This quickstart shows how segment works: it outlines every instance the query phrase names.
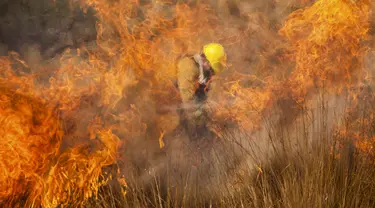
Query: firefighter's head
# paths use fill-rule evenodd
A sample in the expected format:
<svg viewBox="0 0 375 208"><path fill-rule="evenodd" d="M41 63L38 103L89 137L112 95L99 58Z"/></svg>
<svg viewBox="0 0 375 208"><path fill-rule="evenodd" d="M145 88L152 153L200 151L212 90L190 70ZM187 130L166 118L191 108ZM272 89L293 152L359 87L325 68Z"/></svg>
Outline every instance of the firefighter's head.
<svg viewBox="0 0 375 208"><path fill-rule="evenodd" d="M226 65L226 56L224 48L221 44L215 43L211 43L206 45L203 47L203 52L202 56L204 61L203 62L203 67L206 69L210 69L210 68L217 74L221 72L225 69Z"/></svg>

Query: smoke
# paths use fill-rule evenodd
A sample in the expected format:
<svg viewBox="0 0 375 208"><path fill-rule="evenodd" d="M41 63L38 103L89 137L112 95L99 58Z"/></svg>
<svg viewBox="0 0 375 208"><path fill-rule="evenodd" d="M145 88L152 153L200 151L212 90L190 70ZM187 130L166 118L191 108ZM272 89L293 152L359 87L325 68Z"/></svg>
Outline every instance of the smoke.
<svg viewBox="0 0 375 208"><path fill-rule="evenodd" d="M30 45L37 44L43 59L48 59L59 53L61 53L67 48L79 48L81 44L86 44L91 41L95 41L96 35L95 23L96 19L92 10L90 10L85 14L76 4L66 1L51 1L45 0L35 1L2 1L1 6L2 11L0 27L1 31L0 37L1 43L6 45L11 51L23 52L25 45Z"/></svg>
<svg viewBox="0 0 375 208"><path fill-rule="evenodd" d="M41 0L37 1L3 1L0 5L0 10L5 12L0 16L0 56L15 51L20 55L10 53L17 79L25 76L33 79L25 83L14 78L1 83L15 85L18 93L39 97L58 110L62 128L65 133L59 150L62 155L58 161L63 161L70 154L78 157L84 155L87 160L79 160L78 165L92 158L101 165L91 164L97 176L102 167L115 164L119 166L129 185L139 184L150 189L156 178L175 187L184 188L184 183L197 184L201 194L218 196L221 188L225 188L236 179L234 171L243 168L257 169L278 153L269 146L274 142L281 148L286 141L297 150L301 145L301 119L311 126L308 138L312 142L324 136L316 133L319 120L308 116L314 114L323 115L330 119L327 129L332 129L344 108L344 97L326 96L322 89L310 87L311 77L301 80L297 78L309 69L315 70L321 66L316 62L325 58L306 59L303 54L313 53L316 44L309 44L310 39L303 39L303 34L295 34L301 41L286 38L278 34L292 11L311 5L312 1L204 1L197 5L195 1L187 1L188 5L176 5L178 1L142 1L138 4L121 1L94 0L90 1L59 1ZM175 62L181 54L198 52L203 44L214 41L220 42L226 47L230 69L214 78L208 97L208 104L211 117L208 121L211 134L203 140L191 141L186 131L180 123L178 90L175 86ZM320 51L333 54L343 45L328 45ZM318 105L324 99L333 110ZM81 174L86 171L77 171L67 168L65 172ZM291 28L290 33L306 29L302 23L301 28ZM114 142L103 140L104 136L112 138ZM121 139L122 145L117 148L117 138ZM342 51L348 61L352 56ZM281 129L280 125L287 126L289 131ZM116 162L112 161L115 155L112 151L117 152ZM354 43L353 51L360 52ZM300 65L304 60L311 65ZM111 129L111 134L101 129ZM281 136L276 142L271 139ZM83 145L84 149L74 150ZM290 26L296 26L292 20Z"/></svg>

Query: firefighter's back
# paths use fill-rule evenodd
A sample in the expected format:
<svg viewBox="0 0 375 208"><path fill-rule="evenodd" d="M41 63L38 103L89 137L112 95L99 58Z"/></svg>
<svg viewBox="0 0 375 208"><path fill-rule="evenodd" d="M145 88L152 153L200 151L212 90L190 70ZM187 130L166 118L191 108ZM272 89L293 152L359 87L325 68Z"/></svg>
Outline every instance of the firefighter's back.
<svg viewBox="0 0 375 208"><path fill-rule="evenodd" d="M177 73L178 85L182 102L182 120L187 130L189 135L191 139L196 139L202 135L205 130L206 117L204 109L204 103L198 98L199 94L200 86L198 82L199 76L199 66L196 62L192 56L185 56L178 61L177 68Z"/></svg>
<svg viewBox="0 0 375 208"><path fill-rule="evenodd" d="M195 92L197 88L197 82L199 75L199 68L197 64L194 60L191 55L186 55L179 60L177 66L177 72L178 86L180 91L181 97L183 103L188 103L193 101L194 100Z"/></svg>

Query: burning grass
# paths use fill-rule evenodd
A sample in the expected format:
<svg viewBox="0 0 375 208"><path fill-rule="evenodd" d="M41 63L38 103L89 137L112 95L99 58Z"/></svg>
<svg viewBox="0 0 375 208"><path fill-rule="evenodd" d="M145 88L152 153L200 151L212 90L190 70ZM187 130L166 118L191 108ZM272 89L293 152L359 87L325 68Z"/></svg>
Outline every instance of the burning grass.
<svg viewBox="0 0 375 208"><path fill-rule="evenodd" d="M66 51L53 59L59 64L39 63L30 66L16 52L0 59L0 119L3 138L0 142L0 167L5 170L0 176L0 206L58 207L96 206L103 207L193 207L298 207L302 206L347 207L373 207L372 180L373 146L373 92L362 89L365 82L371 90L371 68L366 68L364 60L371 47L370 42L371 2L366 0L351 1L343 0L319 0L312 4L304 1L293 5L306 6L285 16L290 5L283 3L272 3L275 8L282 10L278 24L272 25L276 18L269 14L268 6L241 2L231 1L229 5L219 1L214 4L192 2L188 4L171 1L123 1L89 0L80 2L81 9L94 8L98 19L96 44ZM230 69L214 78L207 105L210 118L208 122L212 139L192 142L188 139L179 117L180 98L175 83L176 61L182 54L197 53L205 42L221 42L229 53ZM226 20L216 12L226 6L230 8L222 13ZM253 10L250 5L264 9L263 13Z"/></svg>
<svg viewBox="0 0 375 208"><path fill-rule="evenodd" d="M176 179L176 170L182 165L170 164L163 174L149 173L152 181L144 185L136 174L128 176L129 191L125 198L113 196L111 192L103 188L100 195L108 197L100 201L100 205L89 204L88 207L116 207L120 206L131 207L268 207L299 207L303 206L316 207L374 207L374 185L373 178L375 173L371 154L356 148L352 136L340 134L343 130L354 133L354 129L349 126L350 119L344 118L343 124L348 128L342 128L327 134L325 123L329 123L326 114L332 115L335 110L324 107L324 99L314 111L305 114L300 122L293 124L296 126L288 126L270 121L265 122L269 128L266 133L264 144L257 141L249 141L249 135L233 134L226 134L225 139L229 140L227 144L222 143L214 148L219 154L213 156L204 155L216 168L216 175L206 179L210 173L205 165L198 165L186 170ZM237 166L232 158L240 154L247 162ZM358 115L372 110L370 107L357 111ZM224 148L227 157L220 154L220 147ZM372 132L372 128L366 128L363 133ZM365 128L366 122L357 125ZM336 148L332 149L332 144L338 144ZM232 166L233 172L226 168ZM309 146L305 141L314 143ZM201 185L209 183L208 187ZM220 179L218 175L224 175Z"/></svg>

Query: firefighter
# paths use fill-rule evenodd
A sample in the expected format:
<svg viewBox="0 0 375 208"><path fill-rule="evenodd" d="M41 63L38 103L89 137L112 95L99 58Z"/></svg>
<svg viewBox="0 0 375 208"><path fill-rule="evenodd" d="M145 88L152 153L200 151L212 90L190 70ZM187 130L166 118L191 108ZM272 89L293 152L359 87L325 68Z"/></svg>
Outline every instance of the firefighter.
<svg viewBox="0 0 375 208"><path fill-rule="evenodd" d="M182 122L185 126L191 139L196 139L203 136L207 132L206 125L207 116L205 108L206 94L209 89L209 84L212 76L221 72L225 69L226 59L225 51L223 46L217 43L211 43L204 46L202 52L194 55L185 55L178 61L177 70L178 87L182 101Z"/></svg>

